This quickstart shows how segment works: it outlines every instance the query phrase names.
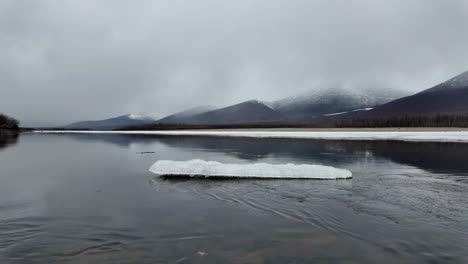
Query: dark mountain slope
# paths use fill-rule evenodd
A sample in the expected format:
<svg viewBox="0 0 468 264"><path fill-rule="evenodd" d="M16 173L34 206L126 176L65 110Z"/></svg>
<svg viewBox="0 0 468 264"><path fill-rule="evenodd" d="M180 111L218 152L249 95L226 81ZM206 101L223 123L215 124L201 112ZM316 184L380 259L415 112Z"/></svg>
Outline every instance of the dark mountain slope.
<svg viewBox="0 0 468 264"><path fill-rule="evenodd" d="M163 124L181 124L190 123L191 118L192 118L197 115L214 110L215 110L215 108L211 106L202 106L194 108L174 114L173 114L156 121L156 123Z"/></svg>
<svg viewBox="0 0 468 264"><path fill-rule="evenodd" d="M398 99L378 107L370 111L363 113L359 113L358 116L363 117L384 117L408 115L423 115L446 114L459 114L468 113L468 72L465 72L449 80L434 87L421 92L414 95Z"/></svg>
<svg viewBox="0 0 468 264"><path fill-rule="evenodd" d="M403 96L402 92L392 90L390 91L385 91L366 89L329 88L320 90L307 94L288 98L273 102L273 108L291 120L305 121L321 117L325 115L332 115L338 113L355 111L356 110L371 108Z"/></svg>
<svg viewBox="0 0 468 264"><path fill-rule="evenodd" d="M85 129L106 130L110 130L122 128L132 126L139 126L154 123L155 119L151 117L138 116L134 115L125 115L116 117L103 120L93 121L83 121L70 124L65 126L64 128L71 129Z"/></svg>
<svg viewBox="0 0 468 264"><path fill-rule="evenodd" d="M187 120L187 124L194 125L220 125L253 124L260 124L278 122L282 120L283 116L269 106L268 103L253 100L251 101L247 101L242 103L219 109L210 111L196 115Z"/></svg>

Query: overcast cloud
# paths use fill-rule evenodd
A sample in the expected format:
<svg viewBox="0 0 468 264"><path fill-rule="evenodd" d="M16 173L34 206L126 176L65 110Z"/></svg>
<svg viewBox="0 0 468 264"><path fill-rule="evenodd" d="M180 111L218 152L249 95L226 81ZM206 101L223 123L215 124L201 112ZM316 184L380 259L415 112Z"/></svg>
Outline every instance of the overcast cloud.
<svg viewBox="0 0 468 264"><path fill-rule="evenodd" d="M325 85L343 85L347 87L374 87L378 89L398 88L414 92L427 88L468 69L468 1L464 0L322 0L146 0L133 1L65 0L0 0L0 111L10 114L31 125L62 124L84 119L99 119L127 113L158 113L162 115L199 105L208 104L222 106L250 99L273 100L309 91Z"/></svg>

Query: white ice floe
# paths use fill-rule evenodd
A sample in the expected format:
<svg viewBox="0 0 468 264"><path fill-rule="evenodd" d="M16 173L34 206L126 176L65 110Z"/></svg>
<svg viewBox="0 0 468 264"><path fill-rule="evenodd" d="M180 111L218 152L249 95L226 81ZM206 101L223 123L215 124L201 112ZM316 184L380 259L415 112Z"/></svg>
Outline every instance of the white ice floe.
<svg viewBox="0 0 468 264"><path fill-rule="evenodd" d="M262 138L275 138L298 139L340 140L380 140L403 141L426 142L453 142L468 143L468 131L431 132L416 132L412 131L398 132L355 131L335 131L331 132L327 131L277 131L227 130L178 130L176 131L34 131L37 133L64 133L103 134L136 134L162 136L193 136L216 137Z"/></svg>
<svg viewBox="0 0 468 264"><path fill-rule="evenodd" d="M151 166L150 171L158 175L168 177L189 177L212 178L246 178L269 179L321 179L325 180L346 179L352 178L352 173L348 170L319 165L295 164L268 164L264 163L244 164L226 164L214 161L195 160L185 161L181 161L159 160Z"/></svg>

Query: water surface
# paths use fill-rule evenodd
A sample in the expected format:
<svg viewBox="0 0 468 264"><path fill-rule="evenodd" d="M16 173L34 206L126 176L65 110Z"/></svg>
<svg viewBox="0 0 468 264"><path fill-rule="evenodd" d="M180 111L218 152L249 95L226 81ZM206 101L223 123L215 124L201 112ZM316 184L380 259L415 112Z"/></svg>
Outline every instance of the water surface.
<svg viewBox="0 0 468 264"><path fill-rule="evenodd" d="M163 137L128 135L70 135L24 134L19 137L0 138L0 263L331 263L468 263L468 144L436 143L374 142L184 137ZM225 181L189 180L163 180L148 172L149 167L158 159L181 160L200 159L234 163L250 163L254 162L318 164L348 169L353 172L354 179L337 181L271 180L233 180Z"/></svg>

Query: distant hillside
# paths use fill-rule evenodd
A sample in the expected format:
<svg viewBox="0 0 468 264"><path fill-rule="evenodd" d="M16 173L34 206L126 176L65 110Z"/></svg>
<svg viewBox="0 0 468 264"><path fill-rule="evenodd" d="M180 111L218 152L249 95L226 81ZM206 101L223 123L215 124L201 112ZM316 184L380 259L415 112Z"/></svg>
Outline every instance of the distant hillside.
<svg viewBox="0 0 468 264"><path fill-rule="evenodd" d="M303 95L291 97L273 102L266 102L254 100L218 109L210 109L206 107L200 107L174 114L157 121L161 125L226 125L255 124L259 125L267 123L272 124L291 124L308 122L321 117L349 111L362 111L390 101L403 96L403 93L398 91L386 91L362 90L338 88L330 88L313 92Z"/></svg>
<svg viewBox="0 0 468 264"><path fill-rule="evenodd" d="M384 117L406 116L422 115L463 114L468 113L468 71L467 71L449 80L429 89L423 91L414 95L401 98L382 105L364 113L355 114L356 116L373 118Z"/></svg>
<svg viewBox="0 0 468 264"><path fill-rule="evenodd" d="M159 120L129 115L98 121L92 121L80 122L69 125L65 128L86 129L115 129L119 128L144 129L196 128L219 127L263 127L286 126L290 127L309 126L342 126L370 127L377 126L381 127L394 126L466 126L468 113L468 71L443 83L414 95L403 97L403 93L397 90L333 88L324 89L307 94L288 98L272 102L253 100L218 109L210 107L200 107L194 108L168 116Z"/></svg>
<svg viewBox="0 0 468 264"><path fill-rule="evenodd" d="M64 126L64 128L69 129L83 129L104 130L112 130L126 127L135 126L140 126L150 124L155 122L158 118L143 116L135 115L129 114L131 115L125 115L107 119L103 120L91 121L82 121L74 123Z"/></svg>
<svg viewBox="0 0 468 264"><path fill-rule="evenodd" d="M18 130L19 128L19 121L18 121L15 119L6 115L0 113L0 130Z"/></svg>
<svg viewBox="0 0 468 264"><path fill-rule="evenodd" d="M238 104L214 110L195 115L188 119L187 119L185 124L192 125L221 125L228 124L232 125L243 124L260 124L278 122L284 119L282 115L272 108L266 103L255 100L251 100Z"/></svg>
<svg viewBox="0 0 468 264"><path fill-rule="evenodd" d="M181 124L190 123L191 119L192 118L200 114L214 110L215 110L215 107L211 106L202 106L193 108L174 114L173 114L156 121L156 123L163 124Z"/></svg>
<svg viewBox="0 0 468 264"><path fill-rule="evenodd" d="M393 90L357 89L334 87L319 90L306 94L283 99L272 103L273 108L286 117L291 120L300 121L309 121L324 116L341 114L347 112L358 111L375 107L406 95L402 91Z"/></svg>

